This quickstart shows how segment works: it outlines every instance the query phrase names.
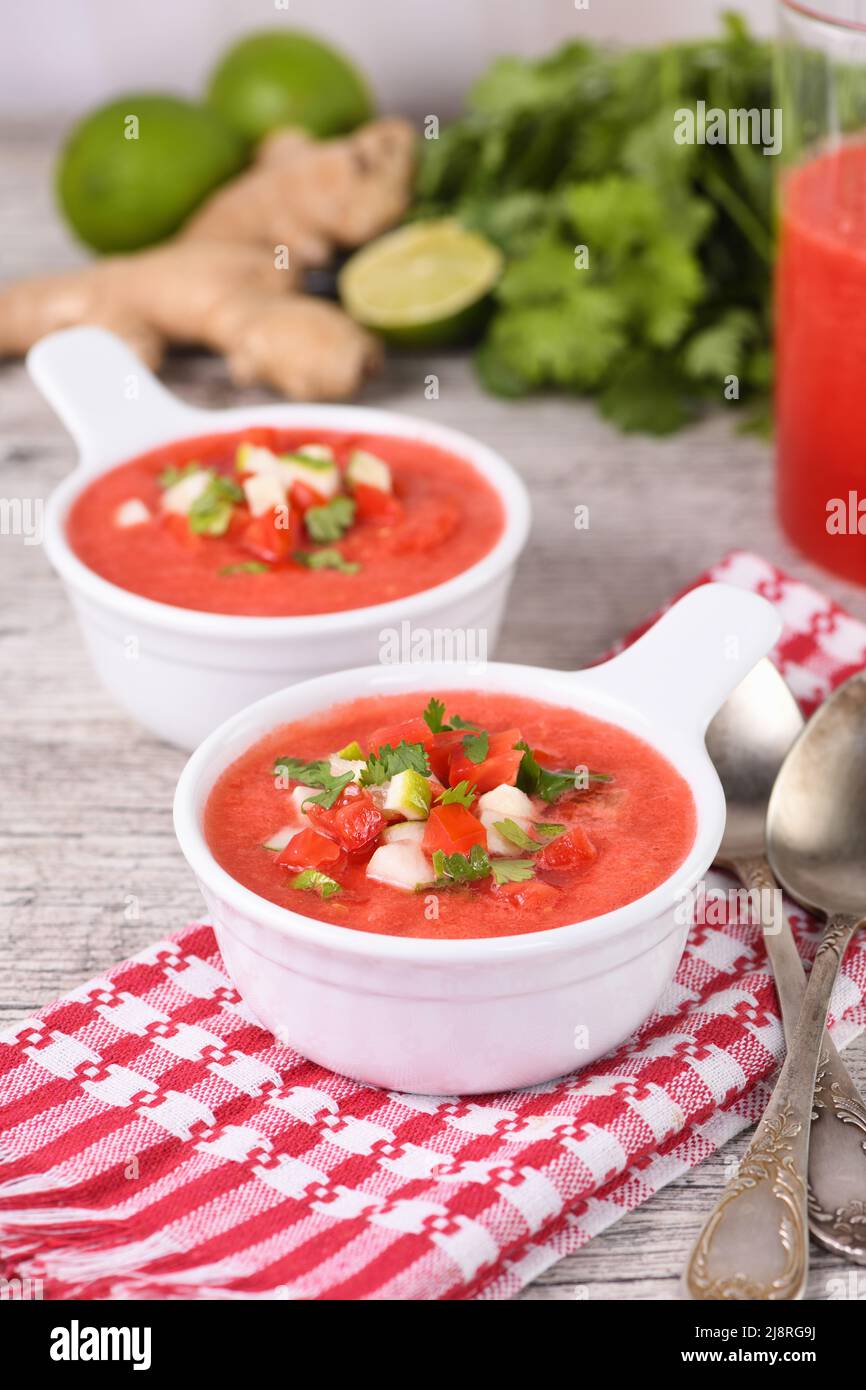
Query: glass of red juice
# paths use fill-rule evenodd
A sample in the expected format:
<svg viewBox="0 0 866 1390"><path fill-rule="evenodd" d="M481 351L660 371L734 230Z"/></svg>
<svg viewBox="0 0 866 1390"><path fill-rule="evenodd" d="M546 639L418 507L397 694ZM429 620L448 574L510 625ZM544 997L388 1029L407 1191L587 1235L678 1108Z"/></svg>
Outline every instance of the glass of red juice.
<svg viewBox="0 0 866 1390"><path fill-rule="evenodd" d="M809 558L841 576L866 584L866 0L816 0L815 6L782 0L779 65L780 103L783 114L783 166L779 190L780 237L775 286L777 490L779 514L786 533Z"/></svg>

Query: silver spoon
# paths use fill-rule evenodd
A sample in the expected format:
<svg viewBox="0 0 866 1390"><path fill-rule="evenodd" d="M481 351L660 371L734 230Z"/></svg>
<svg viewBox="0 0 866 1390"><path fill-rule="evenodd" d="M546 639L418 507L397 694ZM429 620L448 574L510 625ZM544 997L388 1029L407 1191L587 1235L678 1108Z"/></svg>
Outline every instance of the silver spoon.
<svg viewBox="0 0 866 1390"><path fill-rule="evenodd" d="M716 862L735 873L747 889L765 894L774 895L776 884L764 854L764 828L767 806L776 776L788 750L803 729L803 719L796 701L771 662L764 658L733 693L709 726L706 745L724 788L728 811L725 832ZM866 1106L829 1036L825 1034L816 1089L809 1152L808 1189L809 1228L814 1238L833 1252L857 1263L866 1263ZM790 1041L807 982L789 923L771 895L768 915L762 909L765 942L780 1000L786 1035Z"/></svg>
<svg viewBox="0 0 866 1390"><path fill-rule="evenodd" d="M789 1033L787 1057L770 1101L734 1180L729 1183L695 1246L686 1276L688 1291L694 1298L784 1300L802 1297L808 1268L807 1215L807 1174L810 1122L819 1056L822 1064L822 1092L827 1095L825 1026L830 997L844 951L861 920L866 902L866 675L853 677L827 700L796 741L779 772L768 805L766 831L769 862L778 881L800 904L828 919L796 1022ZM863 1196L852 1200L849 1210L831 1213L840 1234L863 1218ZM854 1091L853 1127L859 1127L862 1104Z"/></svg>

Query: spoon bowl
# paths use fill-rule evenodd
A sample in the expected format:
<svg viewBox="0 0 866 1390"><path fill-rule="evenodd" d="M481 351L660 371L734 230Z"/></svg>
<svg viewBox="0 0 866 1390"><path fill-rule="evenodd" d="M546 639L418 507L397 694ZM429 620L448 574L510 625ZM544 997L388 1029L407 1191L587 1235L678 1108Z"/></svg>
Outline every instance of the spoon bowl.
<svg viewBox="0 0 866 1390"><path fill-rule="evenodd" d="M706 746L723 786L727 805L726 827L716 862L726 868L735 869L744 860L764 855L764 827L769 800L776 777L788 751L802 730L804 721L798 705L785 682L768 658L763 658L733 692L712 721L707 732Z"/></svg>
<svg viewBox="0 0 866 1390"><path fill-rule="evenodd" d="M777 880L806 909L828 917L838 914L860 917L866 909L866 671L851 678L817 711L785 760L769 801L767 821L767 846L770 863Z"/></svg>

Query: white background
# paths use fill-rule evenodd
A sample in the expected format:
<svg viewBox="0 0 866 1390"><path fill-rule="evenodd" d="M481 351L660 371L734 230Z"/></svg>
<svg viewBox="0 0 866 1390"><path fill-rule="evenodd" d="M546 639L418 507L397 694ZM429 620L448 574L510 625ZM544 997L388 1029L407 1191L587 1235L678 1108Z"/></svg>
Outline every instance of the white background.
<svg viewBox="0 0 866 1390"><path fill-rule="evenodd" d="M0 0L0 117L27 120L58 114L75 114L114 95L145 88L197 93L218 54L232 38L253 30L278 26L304 28L328 38L352 55L371 79L381 108L414 115L454 113L469 81L495 55L508 52L540 54L571 38L590 37L636 44L714 32L720 10L733 7L746 14L758 33L773 32L774 0L588 0L588 9L575 9L575 0Z"/></svg>

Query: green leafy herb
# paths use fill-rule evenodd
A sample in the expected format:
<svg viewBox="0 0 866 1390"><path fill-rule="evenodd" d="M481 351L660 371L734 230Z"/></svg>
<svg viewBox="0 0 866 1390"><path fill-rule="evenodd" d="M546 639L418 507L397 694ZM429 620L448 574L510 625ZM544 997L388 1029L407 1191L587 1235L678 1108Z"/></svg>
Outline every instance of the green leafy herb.
<svg viewBox="0 0 866 1390"><path fill-rule="evenodd" d="M381 785L402 771L413 770L425 776L431 775L424 746L419 743L409 743L403 740L394 748L389 745L384 745L368 757L366 767L361 771L360 781L362 785Z"/></svg>
<svg viewBox="0 0 866 1390"><path fill-rule="evenodd" d="M535 822L534 827L535 831L544 838L550 840L555 838L566 831L566 826L562 824Z"/></svg>
<svg viewBox="0 0 866 1390"><path fill-rule="evenodd" d="M267 564L260 561L250 561L228 565L220 568L218 572L220 576L225 576L237 574L249 574L270 573L271 567Z"/></svg>
<svg viewBox="0 0 866 1390"><path fill-rule="evenodd" d="M491 862L486 850L477 844L472 846L468 856L457 852L447 855L444 851L438 850L433 853L432 860L436 878L432 886L438 888L448 888L464 885L491 876Z"/></svg>
<svg viewBox="0 0 866 1390"><path fill-rule="evenodd" d="M285 777L309 786L323 788L319 795L311 796L308 800L327 809L334 805L340 794L347 785L354 780L352 771L335 776L331 771L330 765L325 759L306 763L302 760L285 756L275 760L273 771L275 776Z"/></svg>
<svg viewBox="0 0 866 1390"><path fill-rule="evenodd" d="M451 715L446 723L445 714L446 707L444 702L432 697L423 713L423 717L428 726L434 734L459 729L476 729L480 726L473 722L465 720L458 715Z"/></svg>
<svg viewBox="0 0 866 1390"><path fill-rule="evenodd" d="M548 803L553 801L566 792L579 789L583 775L582 770L575 769L552 771L542 767L537 761L529 745L524 741L519 741L514 747L523 751L523 757L518 769L517 782L518 787L530 795L536 795ZM613 780L610 775L590 772L587 775L589 781L608 782Z"/></svg>
<svg viewBox="0 0 866 1390"><path fill-rule="evenodd" d="M310 507L304 514L305 525L310 536L315 542L332 542L340 539L353 522L356 506L353 499L343 496L336 496L326 503L318 506Z"/></svg>
<svg viewBox="0 0 866 1390"><path fill-rule="evenodd" d="M626 51L574 41L540 59L498 58L474 85L463 117L441 129L437 140L423 142L414 217L452 215L495 242L506 254L506 270L494 292L494 308L475 359L482 383L490 392L513 397L550 388L597 396L604 414L622 429L666 433L691 420L706 400L725 400L726 377L737 376L739 403L759 404L768 392L774 165L759 144L678 142L674 133L679 110L773 108L771 45L752 38L742 18L727 14L721 38ZM862 126L862 103L850 98L839 122L846 132Z"/></svg>
<svg viewBox="0 0 866 1390"><path fill-rule="evenodd" d="M191 532L216 536L225 534L230 523L234 504L243 501L244 495L242 489L230 479L220 474L214 474L203 491L192 504L188 513L188 521Z"/></svg>
<svg viewBox="0 0 866 1390"><path fill-rule="evenodd" d="M336 881L320 871L313 869L308 869L303 871L290 880L289 887L298 890L309 890L316 891L324 900L342 891L341 885Z"/></svg>
<svg viewBox="0 0 866 1390"><path fill-rule="evenodd" d="M330 569L349 574L358 572L360 565L355 562L348 562L336 548L327 548L314 551L294 551L294 559L299 563L312 570Z"/></svg>
<svg viewBox="0 0 866 1390"><path fill-rule="evenodd" d="M534 865L532 859L509 859L505 858L492 861L492 873L495 884L499 885L510 882L520 882L530 880L534 875Z"/></svg>
<svg viewBox="0 0 866 1390"><path fill-rule="evenodd" d="M519 848L535 853L543 848L544 844L531 836L519 825L512 819L508 818L502 821L494 823L494 828L507 840L514 844Z"/></svg>
<svg viewBox="0 0 866 1390"><path fill-rule="evenodd" d="M462 744L468 759L475 765L482 763L488 755L489 747L489 735L485 730L478 733L470 732L463 736Z"/></svg>
<svg viewBox="0 0 866 1390"><path fill-rule="evenodd" d="M423 713L423 717L432 733L436 734L443 731L444 727L443 721L446 707L444 702L432 697Z"/></svg>
<svg viewBox="0 0 866 1390"><path fill-rule="evenodd" d="M181 466L170 466L161 472L158 478L158 483L161 488L168 489L192 474L202 471L200 463L195 460Z"/></svg>
<svg viewBox="0 0 866 1390"><path fill-rule="evenodd" d="M454 804L461 804L467 807L471 806L477 795L477 788L467 780L461 780L454 786L443 791L437 799L437 804L443 805Z"/></svg>

